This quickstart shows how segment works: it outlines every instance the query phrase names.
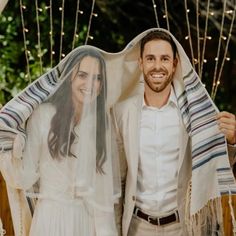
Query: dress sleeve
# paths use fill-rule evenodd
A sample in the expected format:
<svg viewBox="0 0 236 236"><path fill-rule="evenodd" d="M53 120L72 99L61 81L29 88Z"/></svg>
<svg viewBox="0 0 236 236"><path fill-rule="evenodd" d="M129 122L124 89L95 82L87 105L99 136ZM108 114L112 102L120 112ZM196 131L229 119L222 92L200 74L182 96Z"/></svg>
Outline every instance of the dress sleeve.
<svg viewBox="0 0 236 236"><path fill-rule="evenodd" d="M20 189L29 189L37 180L39 176L38 171L38 162L40 154L40 133L38 119L39 115L40 115L38 111L34 111L26 123L26 140L22 136L16 129L15 132L16 134L13 141L12 149L6 150L2 149L0 155L0 169L3 176L7 184L13 188Z"/></svg>
<svg viewBox="0 0 236 236"><path fill-rule="evenodd" d="M94 217L95 215L95 221L96 235L99 236L118 236L118 234L116 226L114 212L105 212L95 208Z"/></svg>

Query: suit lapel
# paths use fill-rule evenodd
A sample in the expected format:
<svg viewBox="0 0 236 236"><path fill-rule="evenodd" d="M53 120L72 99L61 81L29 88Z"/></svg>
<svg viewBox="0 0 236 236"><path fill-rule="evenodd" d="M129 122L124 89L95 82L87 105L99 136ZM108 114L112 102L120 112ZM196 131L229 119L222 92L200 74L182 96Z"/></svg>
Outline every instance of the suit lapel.
<svg viewBox="0 0 236 236"><path fill-rule="evenodd" d="M139 155L140 145L139 147L140 139L140 123L142 104L142 96L137 96L136 98L135 96L133 103L130 104L132 104L129 111L130 115L129 116L129 123L128 121L129 127L127 127L129 131L129 141L131 142L129 146L130 150L129 149L131 156L130 154L130 159L129 168L133 169L132 170L132 173L135 179L136 180L137 178L138 167L139 159ZM136 186L135 184L135 188L136 190ZM137 181L134 182L138 183L137 182Z"/></svg>

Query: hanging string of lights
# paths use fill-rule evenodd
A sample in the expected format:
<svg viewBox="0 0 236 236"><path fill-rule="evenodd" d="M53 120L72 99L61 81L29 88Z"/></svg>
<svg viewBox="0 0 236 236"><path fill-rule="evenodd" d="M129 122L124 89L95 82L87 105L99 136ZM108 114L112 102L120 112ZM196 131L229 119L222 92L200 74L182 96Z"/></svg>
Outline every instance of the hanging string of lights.
<svg viewBox="0 0 236 236"><path fill-rule="evenodd" d="M209 16L210 12L210 0L207 1L207 6L206 17L205 22L204 35L203 40L202 55L201 60L199 64L200 64L200 68L199 77L202 78L203 70L204 63L208 62L207 61L205 58L205 52L207 39L208 23Z"/></svg>
<svg viewBox="0 0 236 236"><path fill-rule="evenodd" d="M23 5L22 0L20 0L20 9L21 17L22 31L24 44L24 48L26 63L26 69L27 71L25 76L28 80L29 78L29 83L31 83L31 78L29 66L29 56L30 52L27 47L26 38L26 34L29 30L25 27L24 16L23 11L27 8L25 7L27 6Z"/></svg>
<svg viewBox="0 0 236 236"><path fill-rule="evenodd" d="M50 65L52 68L53 64L53 57L55 53L53 50L53 20L52 5L52 0L50 0L49 6L46 6L46 10L50 9L49 10L50 26L49 37L50 35Z"/></svg>
<svg viewBox="0 0 236 236"><path fill-rule="evenodd" d="M62 57L66 56L64 55L66 54L62 53L63 44L64 28L64 10L65 0L62 0L62 5L59 9L60 12L61 10L61 26L60 39L60 43L59 58L59 62L62 58Z"/></svg>
<svg viewBox="0 0 236 236"><path fill-rule="evenodd" d="M197 40L197 64L196 62L197 66L197 71L199 75L200 73L200 39L199 24L199 18L200 14L199 9L199 0L196 0L196 24Z"/></svg>
<svg viewBox="0 0 236 236"><path fill-rule="evenodd" d="M187 0L185 0L184 5L186 14L187 36L184 38L189 41L192 64L194 68L197 66L197 71L201 79L202 77L204 64L208 62L205 57L207 41L213 38L207 34L208 30L209 17L213 17L215 14L214 10L210 10L210 0L207 1L206 6L206 10L201 17L205 14L205 27L202 33L200 31L200 26L199 22L200 18L200 1L196 0L196 27L197 57L194 56L193 44L191 32L189 16L190 10L188 7ZM225 62L231 60L227 55L228 47L233 29L233 24L235 16L235 5L233 11L232 9L226 10L228 0L224 0L222 19L220 27L220 35L218 45L217 54L215 58L215 64L211 95L214 99L216 95ZM31 55L27 41L27 34L30 30L25 27L24 12L27 7L23 5L22 0L20 0L21 20L24 43L24 47L26 62L26 69L27 71L25 76L31 81L30 69L29 64L29 59ZM40 12L44 11L38 5L38 0L35 0L37 32L37 55L39 59L40 73L43 73L43 60L42 62L43 52L41 47L40 18ZM54 46L53 23L52 0L50 0L49 5L44 8L49 11L50 23L50 29L49 33L50 37L50 56L51 68L53 64L53 57L55 53L53 49ZM59 53L59 61L66 55L63 52L64 25L65 17L64 19L65 8L64 10L65 0L62 0L62 4L59 10L61 13L61 21ZM72 49L75 48L79 38L78 29L78 25L79 15L85 13L80 10L80 0L77 0L77 4L74 25L74 30L72 44ZM94 13L95 0L93 0L87 28L86 38L84 44L86 45L89 39L94 39L90 32L91 32L91 26L93 18L98 16L98 14ZM230 31L229 29L228 37L223 34L224 23L226 14L232 14ZM163 16L166 20L166 26L169 31L170 29L170 24L168 14L168 5L166 0L164 0L164 14ZM160 27L157 10L157 3L153 0L152 0L152 4L155 16L156 26ZM227 40L226 45L224 48L224 54L222 63L219 63L219 58L222 53L222 40Z"/></svg>
<svg viewBox="0 0 236 236"><path fill-rule="evenodd" d="M217 82L217 71L218 67L219 59L221 48L221 43L223 35L224 19L225 19L226 7L227 0L224 0L223 10L222 14L222 18L220 31L220 35L218 43L217 55L215 59L215 66L213 80L211 95L212 99L214 97L214 93ZM219 81L218 81L219 84L221 82Z"/></svg>
<svg viewBox="0 0 236 236"><path fill-rule="evenodd" d="M155 0L152 0L153 7L155 16L156 23L158 28L160 27L159 21L158 18L157 10L157 6L155 2Z"/></svg>
<svg viewBox="0 0 236 236"><path fill-rule="evenodd" d="M195 70L195 62L193 49L192 42L191 32L189 19L188 15L190 11L188 8L187 1L188 0L185 0L185 7L186 19L188 34L185 38L187 40L189 40L190 49L191 53L192 64Z"/></svg>
<svg viewBox="0 0 236 236"><path fill-rule="evenodd" d="M228 48L232 34L232 32L234 24L236 12L236 5L234 5L234 9L229 11L226 11L226 13L231 14L232 12L232 17L229 31L225 48L224 53L224 54L221 65L216 82L216 85L214 87L214 92L213 90L212 95L213 99L215 99L218 88L219 84L220 86L220 81L223 70L223 69L225 62L230 60L230 57L227 57ZM224 39L226 40L225 36Z"/></svg>
<svg viewBox="0 0 236 236"><path fill-rule="evenodd" d="M168 9L166 0L164 0L164 1L165 15L167 27L168 30L170 31L169 19L168 14Z"/></svg>
<svg viewBox="0 0 236 236"><path fill-rule="evenodd" d="M37 32L37 51L38 51L37 55L39 59L40 67L40 72L42 75L43 71L42 55L41 45L40 34L39 14L40 11L41 13L42 9L38 7L38 0L35 0L36 16Z"/></svg>
<svg viewBox="0 0 236 236"><path fill-rule="evenodd" d="M76 13L75 20L75 24L73 38L72 46L72 50L74 49L76 41L78 40L79 35L77 34L78 28L78 16L79 14L83 14L83 11L79 10L79 8L80 0L78 0L77 3Z"/></svg>
<svg viewBox="0 0 236 236"><path fill-rule="evenodd" d="M88 39L89 39L93 40L93 36L90 35L90 32L92 20L93 16L96 17L99 15L96 13L94 13L94 10L95 0L93 0L92 4L91 11L89 19L88 27L85 43L83 44L87 45L88 41Z"/></svg>

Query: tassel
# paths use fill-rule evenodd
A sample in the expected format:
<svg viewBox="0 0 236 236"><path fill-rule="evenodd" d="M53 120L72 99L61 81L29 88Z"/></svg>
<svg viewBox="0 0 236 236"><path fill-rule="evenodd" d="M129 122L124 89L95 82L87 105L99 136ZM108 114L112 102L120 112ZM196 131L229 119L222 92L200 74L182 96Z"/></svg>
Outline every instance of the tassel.
<svg viewBox="0 0 236 236"><path fill-rule="evenodd" d="M236 236L236 222L233 208L232 201L232 196L230 193L229 198L229 203L228 201L229 204L231 216L232 222L233 231L233 235Z"/></svg>
<svg viewBox="0 0 236 236"><path fill-rule="evenodd" d="M224 235L223 228L222 208L221 205L221 198L217 198L211 200L198 212L190 217L190 221L186 223L190 222L188 233L191 236L203 236L210 235L208 236L219 235Z"/></svg>
<svg viewBox="0 0 236 236"><path fill-rule="evenodd" d="M189 214L190 214L189 212L191 199L191 195L192 185L191 180L188 185L186 196L185 214L185 218L186 228L189 236L192 236L192 224Z"/></svg>
<svg viewBox="0 0 236 236"><path fill-rule="evenodd" d="M1 219L0 220L0 236L4 236L6 233L7 232L3 229L3 225Z"/></svg>

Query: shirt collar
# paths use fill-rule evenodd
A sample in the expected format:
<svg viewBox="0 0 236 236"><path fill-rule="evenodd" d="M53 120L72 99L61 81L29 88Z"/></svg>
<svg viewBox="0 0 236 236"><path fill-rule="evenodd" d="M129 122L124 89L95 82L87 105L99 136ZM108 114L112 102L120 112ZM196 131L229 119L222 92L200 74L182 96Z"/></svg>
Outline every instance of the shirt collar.
<svg viewBox="0 0 236 236"><path fill-rule="evenodd" d="M166 105L163 106L163 107L171 105L173 105L177 107L177 99L174 91L173 86L171 86L171 90L169 98ZM151 106L146 105L144 97L143 96L142 107L142 108L149 107Z"/></svg>

